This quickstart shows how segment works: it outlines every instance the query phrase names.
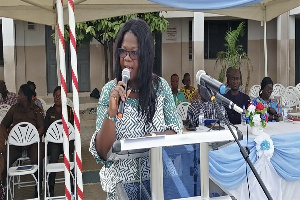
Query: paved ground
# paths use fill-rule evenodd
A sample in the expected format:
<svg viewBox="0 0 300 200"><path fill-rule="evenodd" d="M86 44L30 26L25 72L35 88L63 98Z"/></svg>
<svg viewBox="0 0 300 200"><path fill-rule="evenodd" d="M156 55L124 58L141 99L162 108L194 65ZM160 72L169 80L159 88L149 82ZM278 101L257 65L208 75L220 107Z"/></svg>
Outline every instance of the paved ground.
<svg viewBox="0 0 300 200"><path fill-rule="evenodd" d="M82 153L83 169L84 195L84 199L89 200L95 200L93 199L102 200L106 200L106 193L102 189L99 182L99 169L102 167L99 165L97 165L94 159L91 155L88 150L91 137L95 130L95 124L96 114L89 114L89 111L85 111L81 116L81 131ZM32 198L34 194L34 187L20 188L15 187L15 199L20 200L30 198ZM64 184L60 183L55 185L55 195L64 195ZM63 173L56 175L59 176L63 176ZM29 176L24 178L28 180ZM45 198L40 198L43 199Z"/></svg>

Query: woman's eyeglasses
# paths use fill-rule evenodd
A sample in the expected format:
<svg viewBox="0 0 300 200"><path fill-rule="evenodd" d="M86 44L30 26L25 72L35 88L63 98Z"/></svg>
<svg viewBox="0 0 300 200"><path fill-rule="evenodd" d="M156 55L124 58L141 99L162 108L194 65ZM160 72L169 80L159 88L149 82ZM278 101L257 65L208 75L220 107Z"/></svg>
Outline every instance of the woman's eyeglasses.
<svg viewBox="0 0 300 200"><path fill-rule="evenodd" d="M59 99L61 98L61 95L54 95L54 98Z"/></svg>
<svg viewBox="0 0 300 200"><path fill-rule="evenodd" d="M119 56L121 57L119 58L125 58L129 53L129 57L133 60L137 60L139 56L139 55L138 51L133 51L135 50L130 51L120 48L118 48L118 52L117 50Z"/></svg>

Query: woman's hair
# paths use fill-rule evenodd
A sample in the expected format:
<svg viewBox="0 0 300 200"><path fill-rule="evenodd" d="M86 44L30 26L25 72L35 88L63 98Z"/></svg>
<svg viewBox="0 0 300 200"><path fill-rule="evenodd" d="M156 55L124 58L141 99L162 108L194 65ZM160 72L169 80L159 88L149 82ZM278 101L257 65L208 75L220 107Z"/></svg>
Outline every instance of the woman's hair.
<svg viewBox="0 0 300 200"><path fill-rule="evenodd" d="M31 102L32 98L34 94L34 93L28 84L24 84L20 86L20 90L24 95L25 96L26 96L28 101Z"/></svg>
<svg viewBox="0 0 300 200"><path fill-rule="evenodd" d="M271 84L272 84L273 87L273 82L271 78L269 77L264 77L261 82L261 86L260 93L261 93L263 89L264 89L266 85Z"/></svg>
<svg viewBox="0 0 300 200"><path fill-rule="evenodd" d="M53 97L55 95L56 91L61 90L61 86L58 86L54 89L53 93Z"/></svg>
<svg viewBox="0 0 300 200"><path fill-rule="evenodd" d="M142 115L146 115L147 123L151 122L154 115L156 102L156 90L160 81L159 77L153 74L154 56L154 42L151 31L149 27L146 22L140 19L132 19L126 22L118 34L116 41L115 64L115 75L118 81L122 81L122 73L119 54L117 53L117 49L121 47L125 34L129 32L137 37L138 45L138 51L139 55L138 60L139 71L138 73L139 95L139 112L141 108Z"/></svg>
<svg viewBox="0 0 300 200"><path fill-rule="evenodd" d="M36 84L32 81L27 81L27 83L33 91L35 93L33 95L36 96L36 92L35 92L36 88Z"/></svg>
<svg viewBox="0 0 300 200"><path fill-rule="evenodd" d="M191 75L189 73L185 73L183 79L182 78L182 82L185 86L184 79L189 76Z"/></svg>

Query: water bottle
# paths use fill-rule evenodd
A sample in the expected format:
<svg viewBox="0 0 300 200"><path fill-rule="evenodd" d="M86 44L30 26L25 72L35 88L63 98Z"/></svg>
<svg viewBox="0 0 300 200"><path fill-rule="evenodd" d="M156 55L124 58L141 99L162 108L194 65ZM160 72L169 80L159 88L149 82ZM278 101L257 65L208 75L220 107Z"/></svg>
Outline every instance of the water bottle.
<svg viewBox="0 0 300 200"><path fill-rule="evenodd" d="M283 108L283 120L284 122L288 122L289 120L288 121L288 116L289 108L285 102L285 106Z"/></svg>
<svg viewBox="0 0 300 200"><path fill-rule="evenodd" d="M73 192L71 192L71 200L75 200L75 194L74 196Z"/></svg>
<svg viewBox="0 0 300 200"><path fill-rule="evenodd" d="M202 109L199 114L199 127L202 126L204 126L204 113Z"/></svg>
<svg viewBox="0 0 300 200"><path fill-rule="evenodd" d="M241 123L242 125L246 125L246 120L245 109L245 105L243 105L243 113L241 115Z"/></svg>
<svg viewBox="0 0 300 200"><path fill-rule="evenodd" d="M225 116L226 112L224 107L222 105L220 108L222 114L222 118L220 118L220 126L224 127L226 125L224 120L222 119L226 117Z"/></svg>

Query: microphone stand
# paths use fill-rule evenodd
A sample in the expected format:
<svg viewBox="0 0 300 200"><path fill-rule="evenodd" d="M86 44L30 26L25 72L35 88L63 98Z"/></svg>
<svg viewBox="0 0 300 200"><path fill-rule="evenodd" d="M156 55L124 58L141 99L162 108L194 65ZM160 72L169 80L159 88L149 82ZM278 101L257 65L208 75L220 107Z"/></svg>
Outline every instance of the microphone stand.
<svg viewBox="0 0 300 200"><path fill-rule="evenodd" d="M242 146L234 133L228 121L222 113L219 105L216 101L215 103L216 98L214 94L210 88L206 87L207 89L207 94L209 97L208 101L214 102L217 107L217 111L219 116L221 116L221 120L223 120L230 131L235 141L240 149L240 151L244 159L247 163L251 169L253 173L260 185L265 194L268 199L269 200L273 200L273 199L270 194L262 180L255 168L253 164L249 158L249 156L244 147L242 147Z"/></svg>

